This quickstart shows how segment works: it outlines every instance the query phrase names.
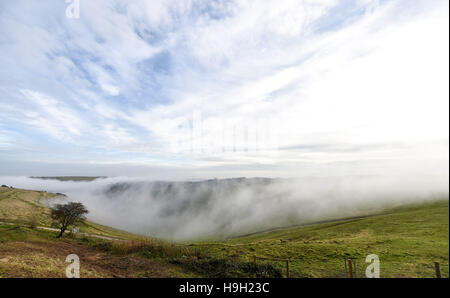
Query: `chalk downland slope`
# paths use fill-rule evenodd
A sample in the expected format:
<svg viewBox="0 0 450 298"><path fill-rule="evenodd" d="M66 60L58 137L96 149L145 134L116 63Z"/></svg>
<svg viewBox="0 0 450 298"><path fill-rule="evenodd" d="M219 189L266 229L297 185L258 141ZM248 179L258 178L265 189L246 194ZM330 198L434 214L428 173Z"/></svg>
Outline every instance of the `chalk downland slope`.
<svg viewBox="0 0 450 298"><path fill-rule="evenodd" d="M34 227L44 227L51 228L52 221L50 217L50 210L47 205L46 201L59 196L57 194L41 191L35 191L4 187L0 187L0 222L7 223L14 223L23 224ZM97 224L89 221L86 221L78 227L81 233L88 233L94 235L105 236L124 240L140 238L139 236L133 234Z"/></svg>
<svg viewBox="0 0 450 298"><path fill-rule="evenodd" d="M99 239L95 246L86 239L78 239L64 238L60 240L55 240L55 233L18 226L0 225L0 277L39 278L64 278L67 264L65 260L69 254L75 254L79 256L81 264L80 276L85 278L94 277L170 277L190 276L183 273L179 267L160 260L136 256L132 254L113 254L105 252L102 248L103 243Z"/></svg>
<svg viewBox="0 0 450 298"><path fill-rule="evenodd" d="M149 240L147 238L118 230L87 221L80 226L80 234L76 236L68 233L61 239L56 239L57 232L51 230L51 220L49 216L50 211L44 201L53 198L56 194L12 188L0 187L0 277L65 277L66 257L70 254L78 254L82 263L80 277L173 277L196 276L185 272L179 266L171 264L162 258L153 258L143 257L126 249L131 245ZM162 242L155 242L154 245L162 246Z"/></svg>
<svg viewBox="0 0 450 298"><path fill-rule="evenodd" d="M81 264L80 277L262 277L279 277L280 273L269 266L242 262L234 260L219 260L205 255L199 250L184 244L177 244L125 232L93 223L87 222L80 226L80 233L74 235L67 233L60 239L55 238L58 233L50 225L49 211L44 201L56 195L50 193L2 187L0 191L0 208L1 212L0 229L0 277L65 277L66 263L66 257L70 254L75 254L79 256Z"/></svg>
<svg viewBox="0 0 450 298"><path fill-rule="evenodd" d="M365 217L338 220L306 226L284 228L231 239L224 241L216 241L173 244L121 231L87 221L80 229L83 235L67 235L61 239L56 239L57 232L39 228L50 227L49 211L44 201L55 196L55 194L2 187L0 191L0 258L0 277L65 277L65 257L70 254L77 254L81 260L81 277L233 277L286 276L285 264L277 261L259 261L254 265L253 256L290 259L290 277L345 277L344 257L350 257L356 261L356 272L358 277L365 277L365 257L370 254L378 254L381 264L381 277L435 277L434 262L440 262L443 277L449 277L449 199L401 207ZM100 239L96 236L110 237L115 240Z"/></svg>
<svg viewBox="0 0 450 298"><path fill-rule="evenodd" d="M443 200L395 208L378 214L365 217L334 221L302 227L294 227L259 233L248 236L234 238L223 242L213 242L193 243L192 246L199 248L206 254L219 256L223 255L240 257L251 261L254 255L264 257L290 259L290 277L346 277L344 257L349 257L356 260L357 277L365 277L366 262L366 256L370 254L377 254L380 259L381 277L435 277L434 262L440 262L442 277L449 277L449 202L447 198ZM285 262L270 262L284 273L285 267Z"/></svg>

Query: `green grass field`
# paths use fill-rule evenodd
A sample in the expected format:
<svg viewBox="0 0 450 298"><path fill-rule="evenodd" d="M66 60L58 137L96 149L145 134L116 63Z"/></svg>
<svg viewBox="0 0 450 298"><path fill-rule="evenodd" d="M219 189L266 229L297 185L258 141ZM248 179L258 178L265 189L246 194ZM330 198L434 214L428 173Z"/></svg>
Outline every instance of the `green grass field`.
<svg viewBox="0 0 450 298"><path fill-rule="evenodd" d="M264 257L290 259L290 269L292 277L345 277L344 255L356 260L358 276L363 277L367 265L365 261L367 254L377 254L380 259L381 277L435 277L434 262L440 262L441 266L442 276L449 277L449 199L425 204L407 206L390 210L381 214L360 218L337 221L302 227L296 227L231 239L223 242L214 242L194 243L193 246L200 248L207 254L221 256L236 256L250 260L254 255ZM280 268L284 268L284 263L275 261Z"/></svg>
<svg viewBox="0 0 450 298"><path fill-rule="evenodd" d="M0 224L0 277L61 277L64 271L64 253L71 251L77 252L89 261L83 272L84 277L203 277L220 276L251 277L260 276L261 270L275 268L285 277L285 264L277 261L259 261L254 265L253 256L290 259L290 277L345 277L344 256L350 257L356 261L357 277L365 277L366 255L373 254L379 255L381 277L435 277L434 262L440 262L443 277L449 277L449 199L400 207L366 217L339 220L306 226L284 228L221 241L185 243L169 243L121 231L90 222L83 224L80 231L127 241L110 241L87 236L65 237L59 240L55 238L56 232L40 230L36 225L49 227L51 223L45 201L55 195L50 193L0 187L0 221L9 224Z"/></svg>
<svg viewBox="0 0 450 298"><path fill-rule="evenodd" d="M0 222L14 223L46 227L51 227L52 221L50 217L50 210L47 206L46 201L57 196L56 194L40 191L33 191L14 188L10 188L0 187ZM80 232L88 233L115 238L124 239L131 239L142 238L139 236L88 221L86 221L79 226Z"/></svg>

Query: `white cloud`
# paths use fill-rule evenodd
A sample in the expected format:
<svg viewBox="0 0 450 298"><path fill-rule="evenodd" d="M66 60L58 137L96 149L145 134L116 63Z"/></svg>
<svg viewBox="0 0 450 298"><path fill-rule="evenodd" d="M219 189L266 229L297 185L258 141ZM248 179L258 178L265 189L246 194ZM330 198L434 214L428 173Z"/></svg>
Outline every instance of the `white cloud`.
<svg viewBox="0 0 450 298"><path fill-rule="evenodd" d="M68 21L54 6L32 6L29 10L40 9L52 17L48 24L35 16L2 15L1 63L5 69L0 73L2 81L2 117L41 131L63 142L74 142L85 146L153 156L160 153L162 160L178 157L181 163L192 163L203 167L231 165L238 169L240 164L262 163L329 162L408 158L425 160L427 155L442 156L448 151L448 14L448 1L386 2L358 0L354 9L366 12L341 19L329 14L342 6L342 1L285 0L275 4L269 1L111 1L90 1L82 4L81 19ZM229 130L260 122L271 123L258 131L260 152L222 152L215 150L194 153L188 150L199 137L192 135L192 115L198 112L203 116L203 144L208 147ZM291 148L304 146L318 151L287 149L273 152L274 147ZM247 131L238 131L240 142L251 141ZM276 142L266 137L267 144L261 141L263 136L275 134ZM12 10L21 8L19 4L6 6Z"/></svg>
<svg viewBox="0 0 450 298"><path fill-rule="evenodd" d="M69 139L74 135L81 136L81 131L84 127L83 121L80 118L75 111L50 96L31 90L21 90L21 91L30 105L36 108L30 112L25 111L23 120L32 126L63 140Z"/></svg>
<svg viewBox="0 0 450 298"><path fill-rule="evenodd" d="M304 40L299 39L299 44L292 45L294 49L301 49L304 43L306 48L298 52L297 60L301 60L308 52L314 55L294 66L280 67L278 59L264 59L266 54L247 57L246 64L263 63L265 72L255 74L250 79L228 83L231 79L227 75L237 73L243 76L239 61L232 61L216 76L221 83L206 81L201 90L187 94L172 104L157 107L145 112L139 111L135 113L135 121L159 137L168 147L174 139L185 140L186 130L179 128L188 126L191 119L191 113L197 110L201 111L205 118L218 117L222 119L270 117L278 120L273 129L279 133L279 146L293 146L301 144L327 143L363 145L399 142L411 147L407 150L401 150L401 154L415 155L417 143L448 139L448 54L448 15L434 11L428 15L412 16L405 21L398 23L394 20L380 28L379 20L390 14L395 14L399 7L391 5L373 12L368 19L363 19L340 30ZM338 152L321 153L319 158L313 158L308 154L303 154L301 159L331 161L365 158L376 158L376 154L355 154L351 156ZM377 158L399 157L394 149L381 154ZM277 158L298 159L298 153L283 152L284 156L277 155ZM204 134L212 137L221 132L204 126ZM246 36L245 32L233 35L234 40ZM436 153L447 151L445 147L437 146ZM243 160L249 157L236 155L235 160ZM249 46L243 43L242 52L248 50ZM214 47L208 54L217 55ZM271 96L275 91L281 91L277 96ZM201 33L197 39L202 42ZM210 50L205 45L202 50Z"/></svg>

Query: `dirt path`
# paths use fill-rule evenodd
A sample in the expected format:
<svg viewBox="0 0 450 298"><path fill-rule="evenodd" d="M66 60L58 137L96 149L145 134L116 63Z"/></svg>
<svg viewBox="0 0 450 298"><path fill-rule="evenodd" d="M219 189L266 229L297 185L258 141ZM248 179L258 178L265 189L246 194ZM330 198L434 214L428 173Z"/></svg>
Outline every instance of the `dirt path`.
<svg viewBox="0 0 450 298"><path fill-rule="evenodd" d="M96 238L113 241L124 241L124 240L116 238L100 235L88 233L80 232L78 232L77 235ZM41 229L46 230L59 232L60 231L59 229L46 227L40 227L39 225L38 229ZM66 233L70 233L70 231L66 231Z"/></svg>
<svg viewBox="0 0 450 298"><path fill-rule="evenodd" d="M114 241L124 241L126 240L111 237L100 235L88 233L80 232L76 234L87 237L90 237L107 240ZM40 226L36 227L36 228L44 230L59 232L61 230L54 228ZM1 224L14 225L18 225L17 223L1 222L0 223ZM70 231L66 231L65 233L70 233Z"/></svg>

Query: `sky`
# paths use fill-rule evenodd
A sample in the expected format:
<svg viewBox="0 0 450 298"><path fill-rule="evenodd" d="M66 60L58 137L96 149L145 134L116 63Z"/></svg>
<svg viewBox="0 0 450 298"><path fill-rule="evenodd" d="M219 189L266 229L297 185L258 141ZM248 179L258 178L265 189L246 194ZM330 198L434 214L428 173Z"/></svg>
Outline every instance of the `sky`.
<svg viewBox="0 0 450 298"><path fill-rule="evenodd" d="M0 1L0 175L79 175L124 176L143 175L159 179L195 179L221 177L277 177L404 174L416 171L433 175L448 175L449 139L449 2L445 0L321 0L237 1L185 0L110 0L55 0L27 1Z"/></svg>

